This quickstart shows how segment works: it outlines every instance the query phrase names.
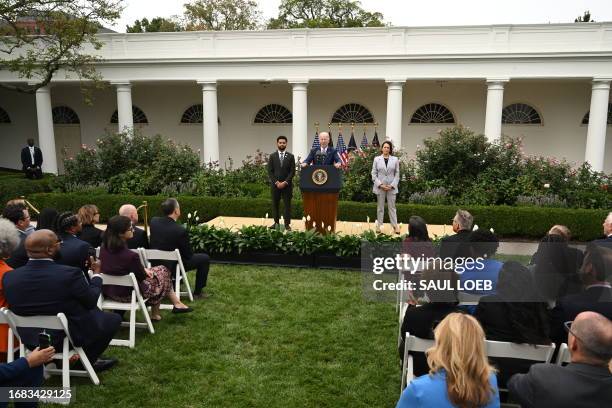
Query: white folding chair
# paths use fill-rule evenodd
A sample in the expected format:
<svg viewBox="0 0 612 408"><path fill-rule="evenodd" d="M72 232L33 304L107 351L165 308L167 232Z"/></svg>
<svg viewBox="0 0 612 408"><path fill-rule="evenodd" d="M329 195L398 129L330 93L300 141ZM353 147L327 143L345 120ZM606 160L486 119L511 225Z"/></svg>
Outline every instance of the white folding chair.
<svg viewBox="0 0 612 408"><path fill-rule="evenodd" d="M405 338L405 342L404 355L402 369L402 376L400 394L414 377L414 369L413 356L409 354L410 351L417 352L423 352L423 353L434 345L434 340L420 338L412 336L406 331Z"/></svg>
<svg viewBox="0 0 612 408"><path fill-rule="evenodd" d="M142 265L146 267L146 265L145 261L143 257L142 248L138 248L136 249L132 249L130 250L138 254L140 260ZM101 247L97 247L95 248L96 258L99 259L100 255Z"/></svg>
<svg viewBox="0 0 612 408"><path fill-rule="evenodd" d="M152 335L155 331L145 302L147 301L141 295L138 284L134 274L130 273L129 275L121 276L116 276L105 274L100 274L103 280L103 285L113 285L132 288L130 303L119 302L107 299L101 294L99 305L100 309L105 310L120 310L129 311L129 322L122 322L122 326L129 327L129 339L112 339L110 345L118 346L126 346L130 348L135 348L135 331L136 327L143 328L147 328ZM136 314L140 309L144 316L146 322L136 322Z"/></svg>
<svg viewBox="0 0 612 408"><path fill-rule="evenodd" d="M15 342L14 344L15 336L13 330L10 326L7 318L4 311L9 309L2 307L4 308L0 308L0 324L4 324L9 325L7 337L7 358L6 363L10 363L14 361L14 357L15 351L19 351L19 347L15 347Z"/></svg>
<svg viewBox="0 0 612 408"><path fill-rule="evenodd" d="M177 248L173 251L165 251L153 249L142 249L143 258L147 267L151 267L151 261L172 261L176 262L175 279L175 292L178 297L184 296L188 296L189 300L193 302L193 294L190 285L179 250ZM164 309L172 309L172 305L163 304L160 306ZM186 291L181 291L181 283L185 283Z"/></svg>
<svg viewBox="0 0 612 408"><path fill-rule="evenodd" d="M570 363L571 361L571 355L570 355L568 346L566 343L562 343L559 347L556 362L557 365L562 365L566 363Z"/></svg>
<svg viewBox="0 0 612 408"><path fill-rule="evenodd" d="M20 342L20 355L25 356L29 353L26 349L23 342L18 333L18 328L36 328L42 330L62 330L65 334L63 342L62 350L54 354L53 359L62 360L62 368L60 369L45 367L45 372L51 374L62 374L62 387L66 388L70 388L70 376L89 377L95 385L99 385L100 381L89 360L82 347L75 346L69 331L67 319L64 313L59 313L55 316L23 316L17 315L9 310L4 311L10 326ZM85 370L71 370L69 364L69 359L74 355L78 355Z"/></svg>
<svg viewBox="0 0 612 408"><path fill-rule="evenodd" d="M478 304L480 299L483 295L472 294L464 292L458 292L458 296L459 304L460 306L469 305L476 305Z"/></svg>

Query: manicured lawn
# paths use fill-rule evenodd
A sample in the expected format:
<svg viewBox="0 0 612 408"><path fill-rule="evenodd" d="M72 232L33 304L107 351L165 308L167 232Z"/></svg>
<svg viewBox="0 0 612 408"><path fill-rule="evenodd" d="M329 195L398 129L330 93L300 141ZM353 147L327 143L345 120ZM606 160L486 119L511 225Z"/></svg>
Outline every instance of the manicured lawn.
<svg viewBox="0 0 612 408"><path fill-rule="evenodd" d="M394 303L366 302L362 295L362 278L359 272L244 266L228 266L212 265L209 280L211 299L194 302L196 313L176 316L166 312L154 335L138 329L136 349L112 347L105 354L121 359L117 367L100 375L102 385L94 386L85 379L73 378L76 391L75 407L303 407L393 407L399 396L400 370L396 347L397 318ZM59 377L47 383L56 386L60 384Z"/></svg>

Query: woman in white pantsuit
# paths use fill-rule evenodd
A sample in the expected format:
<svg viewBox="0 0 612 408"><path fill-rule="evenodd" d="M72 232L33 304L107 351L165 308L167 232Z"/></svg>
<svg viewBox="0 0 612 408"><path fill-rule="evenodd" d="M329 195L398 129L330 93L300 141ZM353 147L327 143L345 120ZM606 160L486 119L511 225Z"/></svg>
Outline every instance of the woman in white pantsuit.
<svg viewBox="0 0 612 408"><path fill-rule="evenodd" d="M377 217L376 230L379 232L384 220L384 206L386 198L388 208L390 221L395 233L399 234L400 232L397 221L397 217L395 204L400 174L400 170L399 159L392 155L393 151L393 147L391 141L384 141L381 147L382 154L374 159L372 170L373 191L377 196Z"/></svg>

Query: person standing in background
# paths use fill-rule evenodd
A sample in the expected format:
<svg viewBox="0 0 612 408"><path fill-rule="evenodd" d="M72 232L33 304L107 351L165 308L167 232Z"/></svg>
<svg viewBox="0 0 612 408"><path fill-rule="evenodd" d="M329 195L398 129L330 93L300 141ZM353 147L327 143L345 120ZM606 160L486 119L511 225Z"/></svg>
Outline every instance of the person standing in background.
<svg viewBox="0 0 612 408"><path fill-rule="evenodd" d="M34 139L30 137L27 141L27 146L22 149L21 154L22 170L24 171L26 178L33 179L39 179L43 177L41 168L43 161L43 157L42 152L39 147L34 146Z"/></svg>
<svg viewBox="0 0 612 408"><path fill-rule="evenodd" d="M400 234L400 230L397 221L397 217L395 204L398 191L398 186L400 175L399 159L393 155L393 147L391 141L386 141L382 143L381 151L381 155L375 157L372 168L373 193L377 195L377 214L376 231L379 232L384 220L384 205L386 199L388 207L390 222L396 234Z"/></svg>
<svg viewBox="0 0 612 408"><path fill-rule="evenodd" d="M284 224L286 230L290 230L291 214L291 204L293 184L292 182L295 172L295 158L291 153L286 151L287 143L287 138L284 136L280 136L276 139L277 145L277 151L270 155L267 165L268 176L271 186L271 192L272 198L274 223L271 228L277 228L279 225L279 209L281 197L282 197L284 206Z"/></svg>

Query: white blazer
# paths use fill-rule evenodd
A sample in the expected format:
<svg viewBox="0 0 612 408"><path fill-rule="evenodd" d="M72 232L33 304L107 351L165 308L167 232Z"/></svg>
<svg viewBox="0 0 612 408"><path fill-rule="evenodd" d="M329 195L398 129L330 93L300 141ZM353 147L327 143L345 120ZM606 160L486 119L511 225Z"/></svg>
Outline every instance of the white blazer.
<svg viewBox="0 0 612 408"><path fill-rule="evenodd" d="M395 156L390 155L388 159L388 163L386 166L383 155L379 155L374 159L371 173L372 177L374 194L378 194L385 191L378 187L383 184L389 184L394 188L388 192L392 194L397 194L400 172L399 159Z"/></svg>

